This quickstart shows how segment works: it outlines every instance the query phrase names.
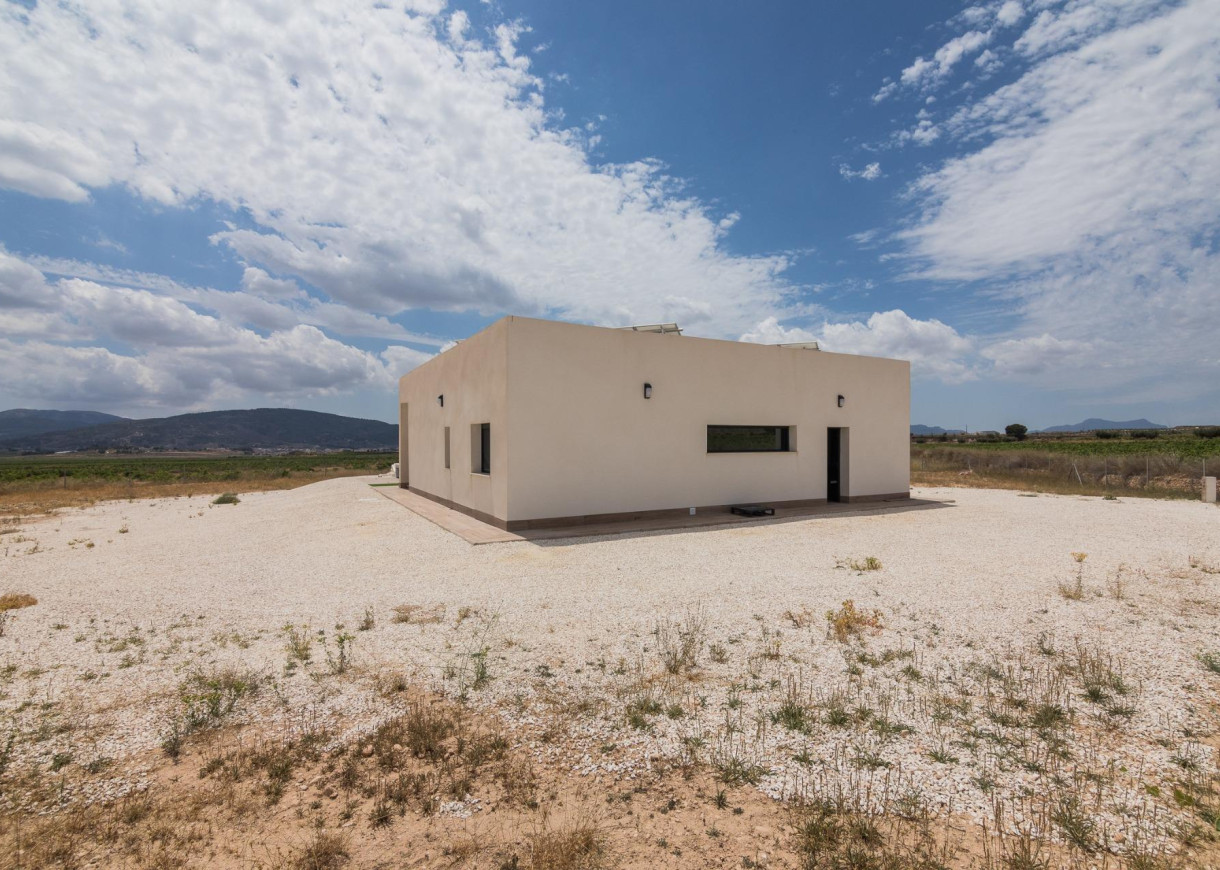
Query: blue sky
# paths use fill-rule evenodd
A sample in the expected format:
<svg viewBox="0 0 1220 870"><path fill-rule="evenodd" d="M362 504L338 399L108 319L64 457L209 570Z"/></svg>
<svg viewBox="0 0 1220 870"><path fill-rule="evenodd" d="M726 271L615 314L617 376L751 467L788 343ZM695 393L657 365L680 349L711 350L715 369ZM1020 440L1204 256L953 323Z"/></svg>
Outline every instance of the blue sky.
<svg viewBox="0 0 1220 870"><path fill-rule="evenodd" d="M85 5L0 2L0 333L0 406L93 408L137 417L224 407L293 406L393 420L395 376L505 313L614 325L676 319L690 334L764 342L819 339L828 350L905 357L913 362L913 422L986 430L1020 419L1035 428L1095 416L1187 423L1220 421L1220 3L1093 0L992 0L980 3L767 4L478 2L190 4L96 2Z"/></svg>

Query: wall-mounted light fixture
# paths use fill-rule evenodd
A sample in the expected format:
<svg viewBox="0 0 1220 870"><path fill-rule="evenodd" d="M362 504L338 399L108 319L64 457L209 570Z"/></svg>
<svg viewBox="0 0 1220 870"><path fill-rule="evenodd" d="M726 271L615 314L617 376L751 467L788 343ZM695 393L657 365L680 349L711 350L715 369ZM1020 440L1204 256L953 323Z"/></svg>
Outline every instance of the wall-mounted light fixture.
<svg viewBox="0 0 1220 870"><path fill-rule="evenodd" d="M442 394L437 396L437 400L439 405L442 407L444 406L444 395Z"/></svg>
<svg viewBox="0 0 1220 870"><path fill-rule="evenodd" d="M651 383L646 382L643 386L643 394L645 399L650 399L652 394L652 387Z"/></svg>
<svg viewBox="0 0 1220 870"><path fill-rule="evenodd" d="M844 407L845 403L845 397L841 394L837 396L837 404L839 408Z"/></svg>

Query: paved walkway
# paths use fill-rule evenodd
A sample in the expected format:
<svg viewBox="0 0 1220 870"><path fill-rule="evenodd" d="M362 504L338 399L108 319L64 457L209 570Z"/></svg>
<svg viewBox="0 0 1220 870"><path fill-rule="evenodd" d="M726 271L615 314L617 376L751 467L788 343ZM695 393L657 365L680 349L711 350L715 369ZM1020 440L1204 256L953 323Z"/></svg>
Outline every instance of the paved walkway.
<svg viewBox="0 0 1220 870"><path fill-rule="evenodd" d="M538 529L519 532L505 531L397 486L376 486L376 491L473 545L527 541L543 541L611 535L631 535L664 531L679 531L730 524L789 522L820 517L883 514L939 508L951 505L953 500L936 501L910 498L883 502L831 503L809 507L777 509L774 517L754 518L738 516L725 509L704 511L696 515L632 521L621 521Z"/></svg>

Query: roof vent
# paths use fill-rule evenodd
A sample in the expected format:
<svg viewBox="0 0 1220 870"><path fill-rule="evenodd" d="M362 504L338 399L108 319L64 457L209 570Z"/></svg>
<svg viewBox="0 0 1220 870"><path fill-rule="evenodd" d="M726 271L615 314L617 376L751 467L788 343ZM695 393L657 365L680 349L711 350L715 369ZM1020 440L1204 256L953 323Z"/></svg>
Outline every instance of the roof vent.
<svg viewBox="0 0 1220 870"><path fill-rule="evenodd" d="M637 325L623 327L618 329L640 332L662 334L674 334L681 335L682 331L676 323L663 323L659 324Z"/></svg>

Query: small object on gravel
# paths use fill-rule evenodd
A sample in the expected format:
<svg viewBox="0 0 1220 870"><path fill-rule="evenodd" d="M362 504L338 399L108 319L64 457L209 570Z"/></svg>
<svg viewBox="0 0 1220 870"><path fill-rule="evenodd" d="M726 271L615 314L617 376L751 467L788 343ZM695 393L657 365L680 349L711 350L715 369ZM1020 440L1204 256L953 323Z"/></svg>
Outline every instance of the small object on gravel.
<svg viewBox="0 0 1220 870"><path fill-rule="evenodd" d="M363 746L361 752L364 757L370 757L373 753L373 748L371 744L367 744Z"/></svg>

